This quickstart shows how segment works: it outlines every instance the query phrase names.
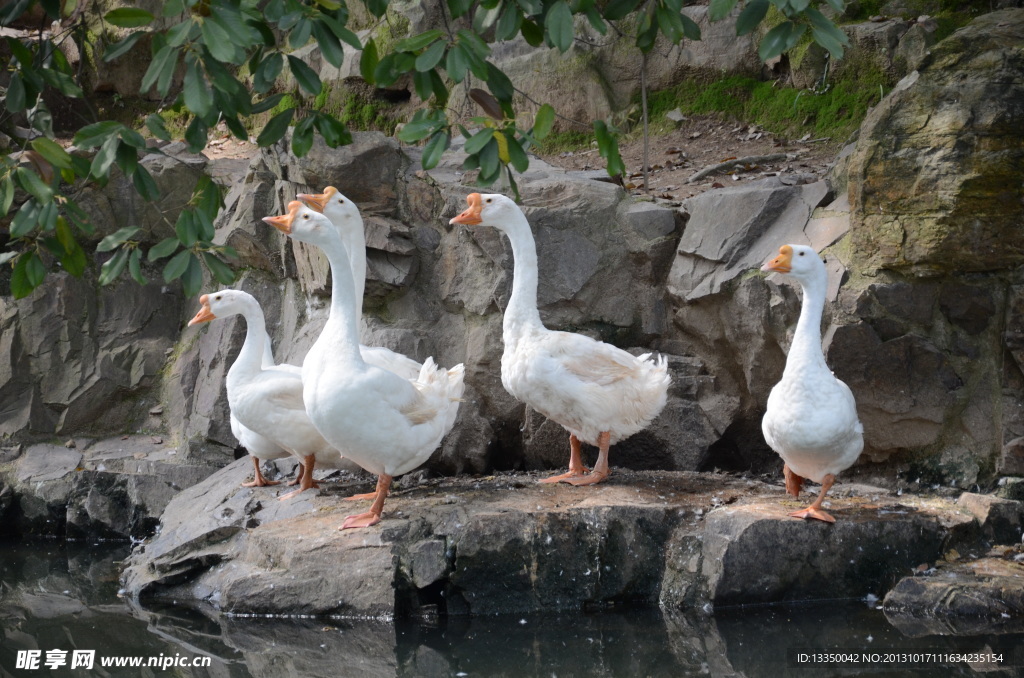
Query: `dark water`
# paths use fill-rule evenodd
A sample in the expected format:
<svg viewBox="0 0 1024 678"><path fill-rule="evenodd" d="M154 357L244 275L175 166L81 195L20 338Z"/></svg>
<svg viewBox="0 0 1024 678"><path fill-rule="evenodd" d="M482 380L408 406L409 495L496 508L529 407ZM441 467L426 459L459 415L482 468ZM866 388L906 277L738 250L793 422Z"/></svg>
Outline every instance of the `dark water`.
<svg viewBox="0 0 1024 678"><path fill-rule="evenodd" d="M587 615L439 619L435 621L390 623L356 620L229 618L173 606L139 608L118 597L118 562L127 555L127 546L64 542L0 543L0 677L44 675L99 676L293 677L310 678L342 676L377 677L491 676L584 677L691 676L781 677L790 676L1023 676L1024 638L1021 634L956 636L928 635L913 637L888 622L881 612L863 603L844 602L771 608L736 608L716 611L714 615L669 614L649 609ZM812 668L795 664L797 652L886 653L890 652L1003 652L1003 665L948 662L923 666L864 661ZM41 667L49 650L72 650L96 650L94 669L17 669L18 650L41 650ZM153 657L170 665L168 669L100 667L102 658ZM191 666L196 659L210 666Z"/></svg>

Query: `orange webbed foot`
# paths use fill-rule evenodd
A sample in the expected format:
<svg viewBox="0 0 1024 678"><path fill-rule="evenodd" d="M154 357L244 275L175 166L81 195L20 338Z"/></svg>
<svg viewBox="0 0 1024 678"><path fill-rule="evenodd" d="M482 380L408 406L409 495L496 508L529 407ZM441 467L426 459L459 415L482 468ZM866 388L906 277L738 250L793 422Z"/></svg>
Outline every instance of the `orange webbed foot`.
<svg viewBox="0 0 1024 678"><path fill-rule="evenodd" d="M585 475L578 476L576 477L566 478L561 481L576 486L583 486L596 484L602 482L608 478L610 474L607 472L600 472L595 470Z"/></svg>
<svg viewBox="0 0 1024 678"><path fill-rule="evenodd" d="M792 517L804 519L814 519L830 523L834 523L836 522L834 517L822 510L809 505L807 508L787 514Z"/></svg>
<svg viewBox="0 0 1024 678"><path fill-rule="evenodd" d="M589 471L589 469L584 468L580 471L571 470L565 473L545 478L538 480L539 483L547 483L570 482L570 479L575 478L585 477Z"/></svg>
<svg viewBox="0 0 1024 678"><path fill-rule="evenodd" d="M381 521L381 515L371 512L367 512L361 514L351 515L346 518L339 530L368 527L376 524Z"/></svg>
<svg viewBox="0 0 1024 678"><path fill-rule="evenodd" d="M375 492L370 492L368 493L355 494L342 499L345 501L352 501L371 500L375 498L377 493Z"/></svg>
<svg viewBox="0 0 1024 678"><path fill-rule="evenodd" d="M241 484L241 487L255 487L272 486L280 484L280 481L270 481L263 478L258 478L251 482Z"/></svg>

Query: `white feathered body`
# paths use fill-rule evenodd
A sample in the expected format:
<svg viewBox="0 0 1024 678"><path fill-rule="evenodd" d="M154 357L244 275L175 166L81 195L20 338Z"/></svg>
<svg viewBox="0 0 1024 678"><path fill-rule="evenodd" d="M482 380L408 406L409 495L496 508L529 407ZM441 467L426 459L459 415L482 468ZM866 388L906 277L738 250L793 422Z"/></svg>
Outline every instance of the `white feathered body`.
<svg viewBox="0 0 1024 678"><path fill-rule="evenodd" d="M583 441L597 446L600 433L609 431L611 445L626 438L647 426L666 405L669 380L665 358L654 360L649 353L637 357L615 347L578 334L533 327L516 334L506 333L501 368L503 386L516 398L563 427Z"/></svg>
<svg viewBox="0 0 1024 678"><path fill-rule="evenodd" d="M771 391L762 425L763 434L770 447L778 453L794 473L818 483L828 474L836 475L853 465L863 449L863 427L858 418L854 397L848 386L836 378L828 369L788 370L783 378Z"/></svg>

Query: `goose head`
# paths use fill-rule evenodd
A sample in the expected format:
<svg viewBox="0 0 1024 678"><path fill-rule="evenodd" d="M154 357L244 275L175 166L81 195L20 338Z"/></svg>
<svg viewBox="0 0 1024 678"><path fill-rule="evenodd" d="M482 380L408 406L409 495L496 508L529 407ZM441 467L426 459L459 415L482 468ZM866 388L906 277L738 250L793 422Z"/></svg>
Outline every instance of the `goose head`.
<svg viewBox="0 0 1024 678"><path fill-rule="evenodd" d="M467 196L468 208L458 215L450 220L449 224L476 225L490 226L506 232L512 225L520 223L524 218L522 212L512 199L500 194L487 194L473 193Z"/></svg>
<svg viewBox="0 0 1024 678"><path fill-rule="evenodd" d="M333 186L327 186L321 194L298 194L297 198L304 203L311 209L324 215L340 228L361 228L361 220L359 211L356 205Z"/></svg>
<svg viewBox="0 0 1024 678"><path fill-rule="evenodd" d="M288 203L288 211L286 215L265 217L263 220L294 239L321 247L343 244L338 230L328 217L296 200Z"/></svg>
<svg viewBox="0 0 1024 678"><path fill-rule="evenodd" d="M789 275L803 283L809 283L821 281L827 278L827 273L823 262L813 248L802 245L783 245L779 250L779 255L762 266L761 270L767 272L775 272Z"/></svg>
<svg viewBox="0 0 1024 678"><path fill-rule="evenodd" d="M248 293L238 290L228 289L200 296L201 309L187 324L191 326L232 315L241 313L254 302L254 298Z"/></svg>

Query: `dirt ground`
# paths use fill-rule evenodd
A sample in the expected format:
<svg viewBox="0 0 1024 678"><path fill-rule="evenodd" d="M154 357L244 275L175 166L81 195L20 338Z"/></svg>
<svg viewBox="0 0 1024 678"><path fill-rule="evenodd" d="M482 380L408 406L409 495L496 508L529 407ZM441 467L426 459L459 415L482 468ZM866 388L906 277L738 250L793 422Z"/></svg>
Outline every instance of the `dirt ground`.
<svg viewBox="0 0 1024 678"><path fill-rule="evenodd" d="M714 116L693 116L681 120L675 130L668 133L652 134L648 141L649 171L649 191L645 189L642 171L644 142L641 137L620 142L620 153L629 173L625 186L635 196L650 194L660 201L676 203L700 193L741 181L755 180L779 174L787 184L787 174L794 183L807 183L823 176L841 148L841 140L804 138L799 140L781 138L756 126L734 121L726 121ZM595 148L587 150L541 156L545 161L564 168L582 170L604 169L606 163ZM785 157L770 161L743 163L725 172L714 174L692 183L687 183L689 178L704 168L732 160L781 154Z"/></svg>

